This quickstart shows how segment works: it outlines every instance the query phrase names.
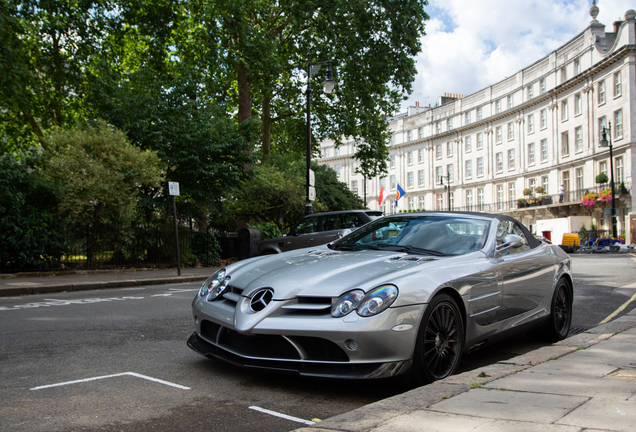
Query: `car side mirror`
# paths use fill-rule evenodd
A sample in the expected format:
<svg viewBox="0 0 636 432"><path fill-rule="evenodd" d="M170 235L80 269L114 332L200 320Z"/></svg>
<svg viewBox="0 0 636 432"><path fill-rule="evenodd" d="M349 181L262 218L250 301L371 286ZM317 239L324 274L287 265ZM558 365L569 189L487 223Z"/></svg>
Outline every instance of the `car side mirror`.
<svg viewBox="0 0 636 432"><path fill-rule="evenodd" d="M350 229L343 229L339 231L336 236L337 239L341 238L350 234L353 231Z"/></svg>
<svg viewBox="0 0 636 432"><path fill-rule="evenodd" d="M500 252L509 249L513 249L517 248L522 247L525 243L522 237L518 235L514 234L508 234L503 238L503 243L496 248L498 252Z"/></svg>

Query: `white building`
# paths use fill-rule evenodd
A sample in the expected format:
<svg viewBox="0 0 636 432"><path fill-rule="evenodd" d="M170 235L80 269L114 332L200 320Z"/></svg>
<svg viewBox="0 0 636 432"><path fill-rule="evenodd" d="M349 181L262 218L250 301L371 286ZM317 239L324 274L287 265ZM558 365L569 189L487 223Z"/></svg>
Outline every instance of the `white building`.
<svg viewBox="0 0 636 432"><path fill-rule="evenodd" d="M605 26L597 21L598 7L590 10L593 19L588 27L570 41L547 56L502 81L467 96L445 95L435 107L410 107L407 112L388 119L391 132L389 171L385 178L368 179L366 192L368 208L381 209L377 199L381 186L389 197L384 206L385 213L415 209L448 210L449 195L446 186L450 184L450 203L453 210L511 214L535 231L536 220L590 215L598 229L611 229L611 221L599 204L590 208L582 206L581 201L586 191L597 191L608 188L610 184L596 185L595 178L601 171L610 176L609 149L598 147L602 128L610 125L619 231L626 230L628 242L635 242L636 220L629 222L634 206L632 193L617 196L622 182L630 192L636 163L636 11L626 11L624 20L615 22L611 33L606 31ZM334 168L342 181L363 197L363 177L355 172L356 162L352 157L356 145L352 140L336 148L331 140L321 143L322 157L319 161ZM542 201L537 194L524 197L524 188L534 190L541 185L549 197ZM397 183L406 191L397 208L394 204ZM558 193L561 185L566 189L562 201Z"/></svg>

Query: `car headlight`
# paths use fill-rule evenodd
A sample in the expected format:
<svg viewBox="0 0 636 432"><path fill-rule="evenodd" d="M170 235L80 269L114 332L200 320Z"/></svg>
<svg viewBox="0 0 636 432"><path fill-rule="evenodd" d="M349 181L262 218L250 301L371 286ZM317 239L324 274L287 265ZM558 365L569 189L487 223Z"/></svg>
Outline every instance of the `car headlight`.
<svg viewBox="0 0 636 432"><path fill-rule="evenodd" d="M354 290L341 295L338 299L332 306L331 311L332 316L338 318L343 317L351 312L356 309L359 303L364 297L365 293L361 290Z"/></svg>
<svg viewBox="0 0 636 432"><path fill-rule="evenodd" d="M199 295L202 297L207 296L207 301L212 301L219 297L224 291L227 288L230 278L229 276L226 277L226 269L221 269L208 278L203 284L200 289Z"/></svg>
<svg viewBox="0 0 636 432"><path fill-rule="evenodd" d="M343 317L355 310L360 316L365 317L373 316L382 312L388 308L394 302L398 295L398 289L392 285L383 285L372 290L366 294L361 290L355 290L342 294L331 307L331 312L332 316L338 318Z"/></svg>
<svg viewBox="0 0 636 432"><path fill-rule="evenodd" d="M369 317L380 313L387 309L394 302L398 295L398 289L392 285L385 285L376 288L367 293L358 305L356 310L358 314L363 317Z"/></svg>

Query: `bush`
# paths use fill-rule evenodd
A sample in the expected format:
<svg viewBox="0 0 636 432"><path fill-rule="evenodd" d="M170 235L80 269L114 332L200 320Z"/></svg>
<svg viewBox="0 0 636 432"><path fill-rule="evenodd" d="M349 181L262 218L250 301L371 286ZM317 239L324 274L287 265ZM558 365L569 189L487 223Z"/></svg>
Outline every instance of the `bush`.
<svg viewBox="0 0 636 432"><path fill-rule="evenodd" d="M609 180L607 174L602 172L595 177L595 182L598 184L603 184L608 182Z"/></svg>
<svg viewBox="0 0 636 432"><path fill-rule="evenodd" d="M259 223L257 224L249 225L250 228L255 228L260 230L262 234L261 240L265 240L273 238L281 237L283 235L279 227L275 223L270 221L270 222Z"/></svg>

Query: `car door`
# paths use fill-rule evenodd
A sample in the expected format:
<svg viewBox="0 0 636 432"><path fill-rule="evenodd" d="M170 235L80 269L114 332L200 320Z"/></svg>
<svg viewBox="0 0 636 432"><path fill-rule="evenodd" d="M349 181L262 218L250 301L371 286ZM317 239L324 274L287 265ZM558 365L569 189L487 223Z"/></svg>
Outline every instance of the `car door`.
<svg viewBox="0 0 636 432"><path fill-rule="evenodd" d="M531 247L524 232L517 223L509 220L502 220L497 231L497 246L501 245L505 236L509 234L520 235L524 241L524 245L518 248L513 248L497 253L495 260L497 264L497 270L502 278L503 290L502 308L499 313L499 319L506 319L532 310L538 307L551 292L556 270L556 265L550 256L546 254L542 247Z"/></svg>
<svg viewBox="0 0 636 432"><path fill-rule="evenodd" d="M343 225L342 216L341 214L329 214L321 216L321 223L319 226L319 232L314 233L313 240L314 244L325 244L335 240L341 237L345 228Z"/></svg>
<svg viewBox="0 0 636 432"><path fill-rule="evenodd" d="M315 242L315 234L319 226L319 216L308 216L289 232L291 233L285 237L284 245L281 247L281 251L287 251L312 246Z"/></svg>

